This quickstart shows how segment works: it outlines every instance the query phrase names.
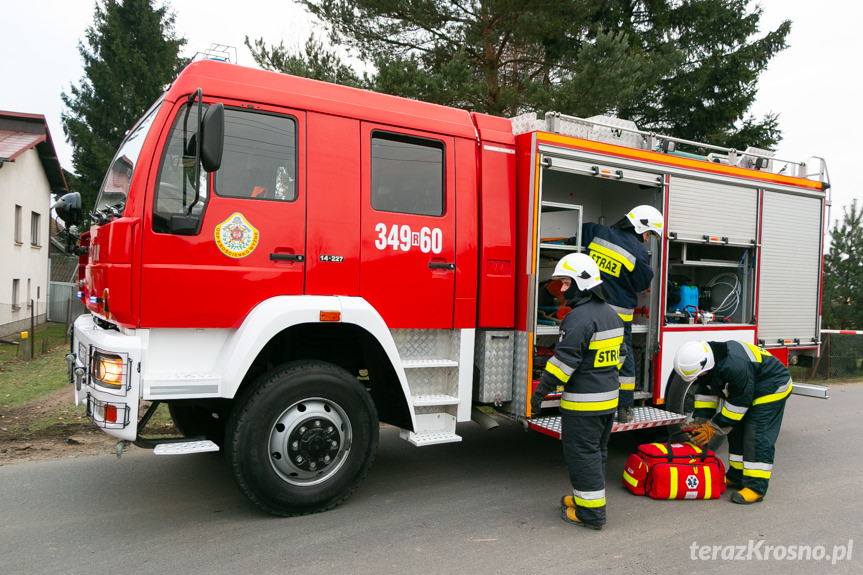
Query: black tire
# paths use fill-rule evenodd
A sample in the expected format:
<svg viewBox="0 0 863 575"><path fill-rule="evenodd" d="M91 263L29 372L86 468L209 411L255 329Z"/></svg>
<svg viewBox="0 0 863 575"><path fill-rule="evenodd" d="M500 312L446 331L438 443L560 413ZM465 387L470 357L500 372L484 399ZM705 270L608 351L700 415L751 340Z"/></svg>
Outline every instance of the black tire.
<svg viewBox="0 0 863 575"><path fill-rule="evenodd" d="M373 462L378 444L379 428L376 409L366 389L344 369L328 363L308 361L288 363L266 374L239 400L229 420L227 435L227 458L239 487L248 498L265 511L277 516L296 516L328 510L345 500L365 478Z"/></svg>
<svg viewBox="0 0 863 575"><path fill-rule="evenodd" d="M689 416L694 412L694 405L696 385L694 381L688 383L684 381L673 371L671 377L666 389L666 395L665 410ZM669 429L669 433L672 440L679 441L689 440L687 434L682 431L680 424L673 424ZM714 436L708 444L708 448L715 451L723 444L725 436Z"/></svg>
<svg viewBox="0 0 863 575"><path fill-rule="evenodd" d="M182 435L186 437L204 436L221 447L225 445L225 433L228 410L216 406L184 402L172 402L169 406L169 411L175 425Z"/></svg>

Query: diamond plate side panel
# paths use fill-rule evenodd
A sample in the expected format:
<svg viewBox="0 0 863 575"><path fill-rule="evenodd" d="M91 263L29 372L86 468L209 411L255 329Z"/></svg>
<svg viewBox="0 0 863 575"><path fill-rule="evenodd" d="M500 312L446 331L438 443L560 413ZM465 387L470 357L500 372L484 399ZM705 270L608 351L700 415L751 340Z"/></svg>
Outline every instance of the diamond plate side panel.
<svg viewBox="0 0 863 575"><path fill-rule="evenodd" d="M391 333L402 359L446 359L458 361L459 357L459 350L460 330L444 330L394 329Z"/></svg>
<svg viewBox="0 0 863 575"><path fill-rule="evenodd" d="M511 401L513 384L513 360L515 332L500 330L496 331L483 331L477 335L475 347L475 359L478 372L474 399L482 403L491 403L498 404Z"/></svg>
<svg viewBox="0 0 863 575"><path fill-rule="evenodd" d="M421 395L446 395L458 397L458 390L457 371L452 368L420 368L406 371L412 395L416 396Z"/></svg>
<svg viewBox="0 0 863 575"><path fill-rule="evenodd" d="M526 387L528 367L528 360L533 349L533 344L528 332L515 331L513 362L512 387L513 385L512 400L504 409L509 413L517 415L525 415L528 400Z"/></svg>

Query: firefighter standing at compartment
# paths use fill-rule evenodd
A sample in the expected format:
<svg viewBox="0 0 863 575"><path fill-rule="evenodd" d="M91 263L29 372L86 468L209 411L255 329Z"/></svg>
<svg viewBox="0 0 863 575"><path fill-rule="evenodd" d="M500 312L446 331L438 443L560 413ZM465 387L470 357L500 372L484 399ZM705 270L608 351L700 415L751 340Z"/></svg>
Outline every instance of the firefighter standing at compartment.
<svg viewBox="0 0 863 575"><path fill-rule="evenodd" d="M606 521L605 470L608 444L618 400L619 388L617 372L624 329L619 316L592 290L602 282L597 264L587 254L569 254L558 262L553 277L562 281L562 290L571 309L561 323L559 341L531 398L531 416L539 415L543 398L562 384L564 390L560 401L561 423L561 437L573 491L561 499L561 515L566 522L599 530Z"/></svg>
<svg viewBox="0 0 863 575"><path fill-rule="evenodd" d="M786 401L792 389L792 382L788 369L767 351L754 345L739 341L717 342L694 341L684 344L677 352L674 362L674 370L686 382L697 381L693 418L697 424L691 432L694 441L705 446L714 435L729 435L729 469L727 475L728 485L739 488L732 496L732 502L743 504L755 503L763 500L772 472L776 442L780 429ZM725 401L719 410L719 398Z"/></svg>
<svg viewBox="0 0 863 575"><path fill-rule="evenodd" d="M639 293L648 289L654 275L647 251L643 244L649 240L650 232L661 238L664 222L662 214L656 209L647 205L638 205L611 227L591 222L583 223L581 243L599 266L608 303L619 315L625 324L624 343L621 350L622 364L619 375L620 397L617 415L618 422L624 423L633 421L633 412L635 381L635 361L632 348L632 321ZM576 238L569 238L573 243Z"/></svg>

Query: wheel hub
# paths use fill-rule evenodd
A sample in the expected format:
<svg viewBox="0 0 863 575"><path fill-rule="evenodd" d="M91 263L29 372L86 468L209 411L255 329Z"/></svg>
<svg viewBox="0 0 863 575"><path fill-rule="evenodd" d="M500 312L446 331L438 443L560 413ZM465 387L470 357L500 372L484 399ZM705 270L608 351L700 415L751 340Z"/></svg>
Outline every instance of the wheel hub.
<svg viewBox="0 0 863 575"><path fill-rule="evenodd" d="M275 471L287 482L299 485L312 485L322 481L339 469L344 462L350 450L352 437L350 423L344 411L335 403L326 399L314 398L298 402L286 409L276 420L270 431L269 447L270 461Z"/></svg>
<svg viewBox="0 0 863 575"><path fill-rule="evenodd" d="M287 444L289 456L296 466L307 471L322 470L333 462L338 454L341 443L341 436L330 421L318 417L301 425L289 436Z"/></svg>

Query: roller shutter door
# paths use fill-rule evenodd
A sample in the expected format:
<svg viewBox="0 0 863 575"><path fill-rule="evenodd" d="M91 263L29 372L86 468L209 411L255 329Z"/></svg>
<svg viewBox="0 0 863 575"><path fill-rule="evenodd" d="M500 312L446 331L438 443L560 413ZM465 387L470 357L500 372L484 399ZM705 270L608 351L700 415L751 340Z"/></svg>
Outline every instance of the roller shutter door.
<svg viewBox="0 0 863 575"><path fill-rule="evenodd" d="M758 194L756 189L674 177L670 180L669 191L669 205L666 224L669 233L676 234L679 240L701 241L705 234L721 238L727 237L730 244L747 245L756 239L756 230L758 210Z"/></svg>
<svg viewBox="0 0 863 575"><path fill-rule="evenodd" d="M821 267L822 199L765 191L761 240L757 338L764 341L764 345L770 347L777 345L780 340L792 340L798 337L801 344L811 343L816 335L818 316L819 278Z"/></svg>

